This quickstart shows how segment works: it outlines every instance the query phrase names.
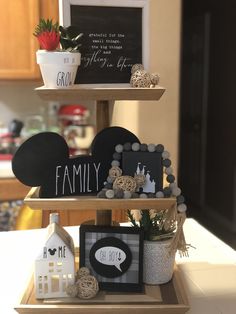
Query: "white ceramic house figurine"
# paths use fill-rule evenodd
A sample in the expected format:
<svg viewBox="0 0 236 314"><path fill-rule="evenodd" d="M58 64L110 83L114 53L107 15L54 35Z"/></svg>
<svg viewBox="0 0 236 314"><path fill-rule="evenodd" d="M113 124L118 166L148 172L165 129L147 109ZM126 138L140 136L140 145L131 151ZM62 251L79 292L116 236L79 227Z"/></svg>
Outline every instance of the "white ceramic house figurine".
<svg viewBox="0 0 236 314"><path fill-rule="evenodd" d="M58 224L59 220L59 216L56 212L50 215L50 223L48 227L48 232L46 241L39 254L35 262L35 294L37 299L61 297L69 297L66 293L66 288L69 284L73 284L75 280L75 268L74 245L71 236Z"/></svg>

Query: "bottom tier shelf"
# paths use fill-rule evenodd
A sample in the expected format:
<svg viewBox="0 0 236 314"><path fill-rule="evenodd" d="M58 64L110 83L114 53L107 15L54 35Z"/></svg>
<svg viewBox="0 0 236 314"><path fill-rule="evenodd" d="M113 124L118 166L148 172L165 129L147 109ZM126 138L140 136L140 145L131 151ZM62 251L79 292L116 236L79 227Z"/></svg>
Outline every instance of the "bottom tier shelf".
<svg viewBox="0 0 236 314"><path fill-rule="evenodd" d="M35 299L33 280L32 278L21 300L19 305L14 308L20 314L32 313L63 314L130 314L131 310L135 311L135 314L180 314L185 313L189 310L189 306L187 298L181 278L181 274L178 268L176 266L172 280L167 284L156 286L144 285L144 293L115 293L100 291L94 299L88 300L81 300L76 298L56 299L39 300Z"/></svg>

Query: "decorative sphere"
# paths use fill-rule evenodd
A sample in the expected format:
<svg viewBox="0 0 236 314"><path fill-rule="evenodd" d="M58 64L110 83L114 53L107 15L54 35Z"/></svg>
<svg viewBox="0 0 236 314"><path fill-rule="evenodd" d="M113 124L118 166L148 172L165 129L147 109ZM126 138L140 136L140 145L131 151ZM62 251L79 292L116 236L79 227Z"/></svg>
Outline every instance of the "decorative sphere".
<svg viewBox="0 0 236 314"><path fill-rule="evenodd" d="M147 144L144 143L140 145L140 151L145 152L143 151L147 151L147 146L148 148Z"/></svg>
<svg viewBox="0 0 236 314"><path fill-rule="evenodd" d="M171 164L171 160L169 159L166 159L162 160L162 165L166 167L169 167Z"/></svg>
<svg viewBox="0 0 236 314"><path fill-rule="evenodd" d="M184 203L185 201L185 199L183 195L179 195L178 197L177 195L176 201L177 199L177 203L178 205Z"/></svg>
<svg viewBox="0 0 236 314"><path fill-rule="evenodd" d="M147 194L143 193L141 193L140 195L140 199L141 198L143 199L148 198Z"/></svg>
<svg viewBox="0 0 236 314"><path fill-rule="evenodd" d="M132 146L132 151L139 151L140 147L140 144L138 143L133 143Z"/></svg>
<svg viewBox="0 0 236 314"><path fill-rule="evenodd" d="M181 194L181 189L178 187L176 187L172 189L172 195L177 197L178 196Z"/></svg>
<svg viewBox="0 0 236 314"><path fill-rule="evenodd" d="M168 167L165 169L165 173L168 175L173 173L173 168L172 167Z"/></svg>
<svg viewBox="0 0 236 314"><path fill-rule="evenodd" d="M181 205L180 203L177 207L177 210L181 213L186 212L187 208L187 207L183 202Z"/></svg>
<svg viewBox="0 0 236 314"><path fill-rule="evenodd" d="M160 153L162 153L164 150L164 146L162 144L158 144L157 146L156 144L156 151Z"/></svg>
<svg viewBox="0 0 236 314"><path fill-rule="evenodd" d="M110 199L114 198L115 193L114 190L110 189L108 189L105 194L108 199Z"/></svg>
<svg viewBox="0 0 236 314"><path fill-rule="evenodd" d="M144 70L144 68L142 64L134 64L131 69L131 74L135 73L137 70Z"/></svg>
<svg viewBox="0 0 236 314"><path fill-rule="evenodd" d="M120 166L120 162L116 160L114 160L111 162L111 166L114 167L119 167Z"/></svg>
<svg viewBox="0 0 236 314"><path fill-rule="evenodd" d="M119 153L123 152L123 145L119 144L115 146L115 150L118 154Z"/></svg>
<svg viewBox="0 0 236 314"><path fill-rule="evenodd" d="M165 159L166 159L170 157L170 153L167 151L163 151L162 154L162 158Z"/></svg>
<svg viewBox="0 0 236 314"><path fill-rule="evenodd" d="M149 144L147 148L149 152L155 152L156 148L155 144Z"/></svg>
<svg viewBox="0 0 236 314"><path fill-rule="evenodd" d="M123 145L123 149L126 151L130 151L132 147L131 145L132 144L128 142Z"/></svg>
<svg viewBox="0 0 236 314"><path fill-rule="evenodd" d="M152 73L150 74L151 82L154 86L157 85L158 85L160 79L160 75L157 73Z"/></svg>
<svg viewBox="0 0 236 314"><path fill-rule="evenodd" d="M171 174L167 176L167 179L166 177L167 182L172 183L175 181L175 176Z"/></svg>
<svg viewBox="0 0 236 314"><path fill-rule="evenodd" d="M150 74L147 71L143 70L136 70L131 76L130 83L132 87L139 88L146 88L150 87L152 83L151 82Z"/></svg>
<svg viewBox="0 0 236 314"><path fill-rule="evenodd" d="M132 197L132 193L129 191L124 191L124 193L123 198L126 199L130 199Z"/></svg>
<svg viewBox="0 0 236 314"><path fill-rule="evenodd" d="M164 193L162 191L158 191L156 194L156 198L164 198Z"/></svg>
<svg viewBox="0 0 236 314"><path fill-rule="evenodd" d="M89 275L83 277L77 281L78 291L78 297L82 299L90 299L96 296L97 293L99 289L98 282L94 276Z"/></svg>

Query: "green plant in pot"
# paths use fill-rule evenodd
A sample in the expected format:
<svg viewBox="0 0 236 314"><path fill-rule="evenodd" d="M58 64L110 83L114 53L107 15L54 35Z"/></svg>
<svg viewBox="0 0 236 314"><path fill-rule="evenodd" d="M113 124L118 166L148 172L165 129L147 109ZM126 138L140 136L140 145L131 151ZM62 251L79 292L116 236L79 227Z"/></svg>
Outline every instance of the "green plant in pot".
<svg viewBox="0 0 236 314"><path fill-rule="evenodd" d="M70 26L66 28L61 26L57 22L53 24L53 21L48 19L47 20L41 19L35 30L34 35L38 39L41 49L36 52L37 62L39 64L45 87L52 88L66 88L71 87L74 83L78 67L80 65L81 57L80 51L82 34L81 33L74 35L76 27Z"/></svg>
<svg viewBox="0 0 236 314"><path fill-rule="evenodd" d="M142 227L144 230L144 243L143 266L143 282L146 284L159 285L168 282L172 278L174 267L175 255L176 251L171 249L171 244L174 238L176 229L176 223L175 219L169 219L168 212L167 210L163 210L158 212L155 212L147 209L143 210L139 210L138 215L136 210L136 215L130 210L126 211L131 224L135 227Z"/></svg>

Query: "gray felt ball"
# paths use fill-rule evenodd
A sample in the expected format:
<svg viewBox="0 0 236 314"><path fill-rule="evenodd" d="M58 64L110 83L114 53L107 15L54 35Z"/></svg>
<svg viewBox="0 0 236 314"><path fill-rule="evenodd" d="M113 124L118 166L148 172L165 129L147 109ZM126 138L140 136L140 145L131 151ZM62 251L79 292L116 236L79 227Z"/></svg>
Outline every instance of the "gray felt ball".
<svg viewBox="0 0 236 314"><path fill-rule="evenodd" d="M132 144L132 151L136 151L135 152L140 150L140 144L135 142L135 143Z"/></svg>
<svg viewBox="0 0 236 314"><path fill-rule="evenodd" d="M172 167L168 167L165 169L165 173L168 175L173 173L173 168Z"/></svg>
<svg viewBox="0 0 236 314"><path fill-rule="evenodd" d="M172 183L175 181L175 176L171 174L166 177L167 182Z"/></svg>
<svg viewBox="0 0 236 314"><path fill-rule="evenodd" d="M165 159L163 160L162 161L162 165L166 167L170 167L171 163L170 159Z"/></svg>
<svg viewBox="0 0 236 314"><path fill-rule="evenodd" d="M118 154L119 153L123 152L123 145L119 144L115 146L115 150Z"/></svg>
<svg viewBox="0 0 236 314"><path fill-rule="evenodd" d="M118 167L120 166L120 162L116 160L114 160L111 162L111 166Z"/></svg>
<svg viewBox="0 0 236 314"><path fill-rule="evenodd" d="M128 142L124 144L123 147L124 151L130 151L132 147L131 145L132 144Z"/></svg>
<svg viewBox="0 0 236 314"><path fill-rule="evenodd" d="M164 198L164 193L162 191L158 191L156 194L156 198Z"/></svg>
<svg viewBox="0 0 236 314"><path fill-rule="evenodd" d="M143 199L148 197L147 194L143 193L141 193L140 195L140 199L141 197Z"/></svg>
<svg viewBox="0 0 236 314"><path fill-rule="evenodd" d="M185 201L185 199L183 195L179 195L178 197L177 195L176 201L177 199L177 203L178 205L184 203Z"/></svg>
<svg viewBox="0 0 236 314"><path fill-rule="evenodd" d="M156 148L155 144L148 144L148 151L151 152L155 152Z"/></svg>
<svg viewBox="0 0 236 314"><path fill-rule="evenodd" d="M135 192L132 193L132 198L139 198L139 194Z"/></svg>
<svg viewBox="0 0 236 314"><path fill-rule="evenodd" d="M113 155L113 159L116 160L120 160L121 158L121 153L115 152Z"/></svg>
<svg viewBox="0 0 236 314"><path fill-rule="evenodd" d="M122 199L124 196L124 191L121 189L116 189L115 192L115 198L120 199Z"/></svg>
<svg viewBox="0 0 236 314"><path fill-rule="evenodd" d="M156 151L160 153L162 153L164 150L164 146L162 144L158 144L157 146L156 144Z"/></svg>
<svg viewBox="0 0 236 314"><path fill-rule="evenodd" d="M98 198L105 198L106 196L106 191L105 190L101 190L97 195Z"/></svg>
<svg viewBox="0 0 236 314"><path fill-rule="evenodd" d="M126 199L130 199L132 197L132 193L129 191L124 191L124 195L123 198Z"/></svg>
<svg viewBox="0 0 236 314"><path fill-rule="evenodd" d="M171 189L169 187L165 187L163 190L164 196L166 197L170 197L171 193Z"/></svg>
<svg viewBox="0 0 236 314"><path fill-rule="evenodd" d="M178 187L174 187L176 188L172 189L172 195L177 197L178 196L181 194L181 189Z"/></svg>
<svg viewBox="0 0 236 314"><path fill-rule="evenodd" d="M177 206L177 210L181 213L185 212L187 210L187 206L183 203Z"/></svg>
<svg viewBox="0 0 236 314"><path fill-rule="evenodd" d="M144 144L144 143L140 145L140 151L144 152L147 151L147 144Z"/></svg>
<svg viewBox="0 0 236 314"><path fill-rule="evenodd" d="M169 186L171 189L172 190L177 187L178 187L177 182L173 182L169 184Z"/></svg>
<svg viewBox="0 0 236 314"><path fill-rule="evenodd" d="M108 189L105 194L107 195L105 196L109 199L110 199L114 198L115 192L114 194L114 190L110 189Z"/></svg>
<svg viewBox="0 0 236 314"><path fill-rule="evenodd" d="M163 159L166 159L170 157L170 153L167 151L163 151L162 156Z"/></svg>

